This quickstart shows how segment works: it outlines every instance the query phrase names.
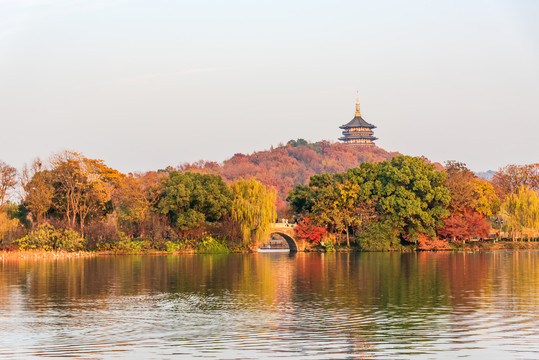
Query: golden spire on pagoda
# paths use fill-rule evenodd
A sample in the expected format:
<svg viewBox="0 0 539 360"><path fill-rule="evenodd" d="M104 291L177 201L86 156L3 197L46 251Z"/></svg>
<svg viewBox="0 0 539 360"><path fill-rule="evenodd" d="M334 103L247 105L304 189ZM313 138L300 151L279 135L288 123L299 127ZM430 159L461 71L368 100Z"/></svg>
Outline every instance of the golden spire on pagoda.
<svg viewBox="0 0 539 360"><path fill-rule="evenodd" d="M359 95L359 91L357 91L356 108L356 110L355 117L359 117L361 116L360 112Z"/></svg>

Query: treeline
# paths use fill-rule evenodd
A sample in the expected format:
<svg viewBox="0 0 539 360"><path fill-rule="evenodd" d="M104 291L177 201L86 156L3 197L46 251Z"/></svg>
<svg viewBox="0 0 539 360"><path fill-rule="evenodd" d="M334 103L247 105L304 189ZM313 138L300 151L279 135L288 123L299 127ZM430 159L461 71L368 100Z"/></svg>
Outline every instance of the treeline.
<svg viewBox="0 0 539 360"><path fill-rule="evenodd" d="M15 168L0 162L0 239L5 248L56 250L101 250L137 252L153 249L167 251L223 251L248 249L268 235L269 228L276 218L276 192L254 179L238 179L228 184L218 175L168 170L126 175L105 165L101 160L90 159L76 152L63 152L53 156L47 163L37 160L30 166L24 168L19 177ZM18 181L22 192L20 203L6 203L8 192L16 187Z"/></svg>
<svg viewBox="0 0 539 360"><path fill-rule="evenodd" d="M539 164L506 166L495 173L490 181L478 178L462 163L451 161L444 165L430 163L427 159L404 156L374 147L357 147L326 142L310 143L300 139L269 150L248 155L238 154L221 164L202 162L137 174L123 174L105 165L103 161L89 158L74 152L62 152L45 161L37 160L20 171L0 161L0 243L4 248L125 251L135 252L153 249L167 251L222 251L251 249L267 237L270 225L278 215L299 223L296 229L298 237L305 239L314 246L323 245L327 250L337 246L357 247L363 250L389 250L411 245L421 249L440 248L477 237L537 238L539 225ZM20 192L18 202L14 196L14 192Z"/></svg>
<svg viewBox="0 0 539 360"><path fill-rule="evenodd" d="M297 229L298 236L314 244L322 243L327 247L337 246L346 241L346 246L356 245L363 250L397 250L408 244L415 244L420 249L446 249L451 242L464 242L473 238L499 238L503 235L513 238L537 238L539 234L539 164L521 166L509 165L496 172L490 182L479 178L462 163L454 161L447 162L444 170L439 170L425 159L406 156L398 156L378 163L367 162L341 173L316 175L311 177L308 185L298 185L290 192L288 199L296 217L300 220Z"/></svg>

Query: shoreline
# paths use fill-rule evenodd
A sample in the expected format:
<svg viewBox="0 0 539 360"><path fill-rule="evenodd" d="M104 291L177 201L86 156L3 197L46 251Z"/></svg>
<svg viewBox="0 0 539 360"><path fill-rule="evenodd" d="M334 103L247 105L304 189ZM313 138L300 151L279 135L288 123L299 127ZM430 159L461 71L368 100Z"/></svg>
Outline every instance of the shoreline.
<svg viewBox="0 0 539 360"><path fill-rule="evenodd" d="M142 252L110 251L76 251L78 252L35 250L0 250L0 260L21 259L44 259L67 258L75 258L90 257L108 255L184 255L207 254L217 254L256 253L256 251L250 252L243 251L215 252L199 252L194 250L190 250L171 252L152 250ZM480 251L515 250L539 250L539 242L535 241L528 242L528 241L502 241L493 243L476 242L459 245L452 244L452 248L448 249L418 250L411 248L406 251L400 251L396 250L384 252L443 252ZM356 253L367 252L354 248L338 248L330 252L339 253L348 252ZM327 252L315 249L311 249L303 252L308 253L318 253Z"/></svg>
<svg viewBox="0 0 539 360"><path fill-rule="evenodd" d="M45 259L62 258L71 258L90 257L95 256L101 254L97 252L86 251L82 251L72 252L62 251L30 250L2 250L0 253L0 260L9 259L36 259L41 258Z"/></svg>
<svg viewBox="0 0 539 360"><path fill-rule="evenodd" d="M539 249L539 241L507 241L487 242L479 241L477 242L469 242L462 245L456 245L455 243L456 248L449 251L463 251L461 250L470 251L480 251L503 250L535 250Z"/></svg>

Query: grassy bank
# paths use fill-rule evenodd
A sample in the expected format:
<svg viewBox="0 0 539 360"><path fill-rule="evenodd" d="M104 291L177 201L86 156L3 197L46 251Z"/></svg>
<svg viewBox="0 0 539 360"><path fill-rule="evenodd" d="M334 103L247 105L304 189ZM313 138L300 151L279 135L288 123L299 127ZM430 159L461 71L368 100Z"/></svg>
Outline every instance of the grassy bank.
<svg viewBox="0 0 539 360"><path fill-rule="evenodd" d="M535 241L514 241L495 241L497 242L489 241L478 241L476 242L470 242L454 247L458 250L471 250L475 251L488 250L522 250L539 249L539 242Z"/></svg>
<svg viewBox="0 0 539 360"><path fill-rule="evenodd" d="M99 254L95 252L85 251L69 252L65 251L39 250L2 250L0 253L0 260L9 259L21 259L56 258L70 258L89 257L94 256Z"/></svg>

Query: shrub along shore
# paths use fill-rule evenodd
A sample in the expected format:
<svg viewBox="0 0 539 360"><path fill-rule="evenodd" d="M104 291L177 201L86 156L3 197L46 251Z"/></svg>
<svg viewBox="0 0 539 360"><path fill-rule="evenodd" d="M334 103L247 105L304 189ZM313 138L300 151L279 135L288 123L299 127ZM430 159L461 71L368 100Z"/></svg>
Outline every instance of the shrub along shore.
<svg viewBox="0 0 539 360"><path fill-rule="evenodd" d="M45 250L20 250L16 249L0 251L0 260L12 260L51 259L64 259L114 255L162 255L207 254L246 253L250 253L250 250L240 249L230 249L226 248L214 249L205 249L187 250L168 249L165 251L160 251L149 248L136 247L131 249L127 249L110 251L79 251ZM467 243L458 245L454 244L446 249L432 249L432 251L444 251L461 252L478 251L529 250L539 250L539 241L516 241L507 240L498 242L488 241L480 241ZM321 246L315 246L307 250L307 252L365 252L358 247L341 247L333 248L329 250ZM402 248L398 252L413 252L419 250L411 246ZM425 249L420 251L430 251Z"/></svg>

